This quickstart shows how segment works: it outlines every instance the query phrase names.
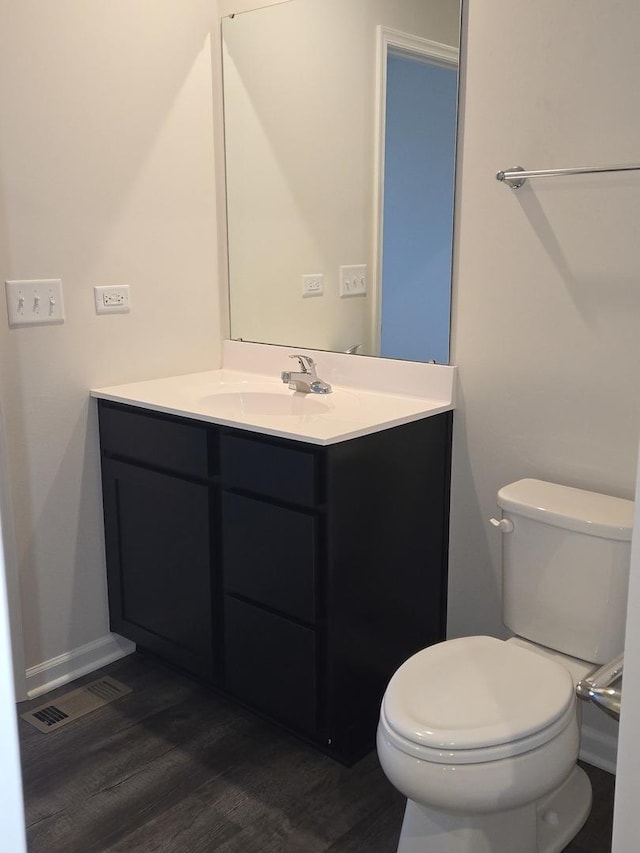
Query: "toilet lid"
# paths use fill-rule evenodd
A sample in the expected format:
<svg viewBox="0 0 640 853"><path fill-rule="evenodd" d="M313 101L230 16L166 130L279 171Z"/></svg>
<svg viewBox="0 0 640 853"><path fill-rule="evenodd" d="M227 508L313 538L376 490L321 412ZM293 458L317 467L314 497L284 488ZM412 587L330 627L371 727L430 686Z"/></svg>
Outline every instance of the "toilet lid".
<svg viewBox="0 0 640 853"><path fill-rule="evenodd" d="M420 651L405 662L392 677L384 697L384 710L389 726L404 738L417 744L447 750L489 747L527 737L549 726L566 713L574 700L574 684L568 671L559 664L516 645L493 638L480 636L450 640Z"/></svg>

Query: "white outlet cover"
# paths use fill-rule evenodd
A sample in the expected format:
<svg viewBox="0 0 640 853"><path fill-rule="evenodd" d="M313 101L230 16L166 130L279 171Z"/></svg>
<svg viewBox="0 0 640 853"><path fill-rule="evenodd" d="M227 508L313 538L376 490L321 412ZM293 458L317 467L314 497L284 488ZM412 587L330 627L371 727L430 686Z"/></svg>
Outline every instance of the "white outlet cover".
<svg viewBox="0 0 640 853"><path fill-rule="evenodd" d="M122 285L118 286L94 286L95 309L97 314L129 313L131 306L130 290L129 285Z"/></svg>
<svg viewBox="0 0 640 853"><path fill-rule="evenodd" d="M306 274L302 276L303 282L302 293L303 297L309 297L322 296L324 287L323 276L322 274Z"/></svg>
<svg viewBox="0 0 640 853"><path fill-rule="evenodd" d="M17 280L5 281L8 319L10 327L52 324L63 324L65 318L62 285L61 279Z"/></svg>

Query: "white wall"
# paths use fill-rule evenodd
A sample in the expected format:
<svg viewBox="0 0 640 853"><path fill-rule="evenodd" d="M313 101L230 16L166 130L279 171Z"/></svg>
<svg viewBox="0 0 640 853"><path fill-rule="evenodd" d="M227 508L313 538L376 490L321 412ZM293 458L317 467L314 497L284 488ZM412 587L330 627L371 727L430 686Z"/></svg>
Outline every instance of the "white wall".
<svg viewBox="0 0 640 853"><path fill-rule="evenodd" d="M63 280L66 314L65 325L9 330L0 307L0 388L5 416L22 597L26 664L32 668L108 634L96 421L87 393L90 387L218 366L219 349L211 43L217 21L211 0L59 0L55 3L1 0L0 13L0 280L59 277ZM132 287L132 310L129 315L95 316L92 286L126 283Z"/></svg>
<svg viewBox="0 0 640 853"><path fill-rule="evenodd" d="M19 747L12 675L12 663L7 588L5 581L5 565L3 539L3 505L0 501L0 725L2 733L2 756L0 760L0 796L2 804L2 841L4 849L17 853L25 853L26 847Z"/></svg>
<svg viewBox="0 0 640 853"><path fill-rule="evenodd" d="M640 7L631 0L617 0L604 6L595 0L538 1L487 0L467 5L468 27L454 303L453 360L459 367L460 395L455 420L452 508L449 627L451 635L500 632L500 536L487 526L500 485L528 475L629 498L634 496L640 413L638 316L640 311L638 224L640 217L640 173L540 180L515 192L495 180L496 171L516 165L536 169L638 161L639 112L633 108L640 63L635 37L640 30Z"/></svg>
<svg viewBox="0 0 640 853"><path fill-rule="evenodd" d="M8 613L10 621L12 668L14 679L14 691L18 700L25 700L27 691L26 685L21 602L19 580L19 568L15 538L11 492L9 480L2 395L0 393L0 537L3 543L3 577L0 581L6 585Z"/></svg>
<svg viewBox="0 0 640 853"><path fill-rule="evenodd" d="M620 746L616 782L613 839L613 853L629 853L637 848L638 830L637 811L640 780L640 746L637 735L638 721L640 714L640 620L636 617L640 609L640 499L635 506L634 534L632 548L632 571L630 583L628 609L629 615L625 648L622 701L620 727ZM635 492L640 496L640 469L639 465Z"/></svg>

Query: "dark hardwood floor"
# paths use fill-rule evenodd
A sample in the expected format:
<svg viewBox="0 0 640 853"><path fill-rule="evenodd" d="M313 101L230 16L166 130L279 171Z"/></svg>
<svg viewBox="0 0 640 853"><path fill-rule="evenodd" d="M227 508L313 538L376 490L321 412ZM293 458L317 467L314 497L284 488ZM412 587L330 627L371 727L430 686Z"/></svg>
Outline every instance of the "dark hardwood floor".
<svg viewBox="0 0 640 853"><path fill-rule="evenodd" d="M296 853L390 853L395 850L405 802L383 776L374 751L351 768L344 767L243 709L235 706L151 658L138 653L75 682L74 687L108 673L133 688L133 692L55 732L43 735L23 720L19 720L29 853L206 853L210 851ZM606 853L610 851L613 779L608 773L586 766L594 787L594 807L587 825L567 849L568 853ZM43 703L42 698L20 705L21 713ZM73 689L68 685L46 696L47 700Z"/></svg>

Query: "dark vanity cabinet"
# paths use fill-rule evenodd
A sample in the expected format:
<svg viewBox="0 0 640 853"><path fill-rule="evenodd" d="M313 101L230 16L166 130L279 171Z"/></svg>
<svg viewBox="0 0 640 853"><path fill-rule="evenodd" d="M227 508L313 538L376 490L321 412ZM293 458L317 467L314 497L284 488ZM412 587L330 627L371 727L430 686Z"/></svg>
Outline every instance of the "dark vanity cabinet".
<svg viewBox="0 0 640 853"><path fill-rule="evenodd" d="M451 412L326 446L286 440L99 400L99 409L110 616L112 629L349 763L373 746L380 701L387 682L399 664L415 650L444 638L451 428Z"/></svg>

